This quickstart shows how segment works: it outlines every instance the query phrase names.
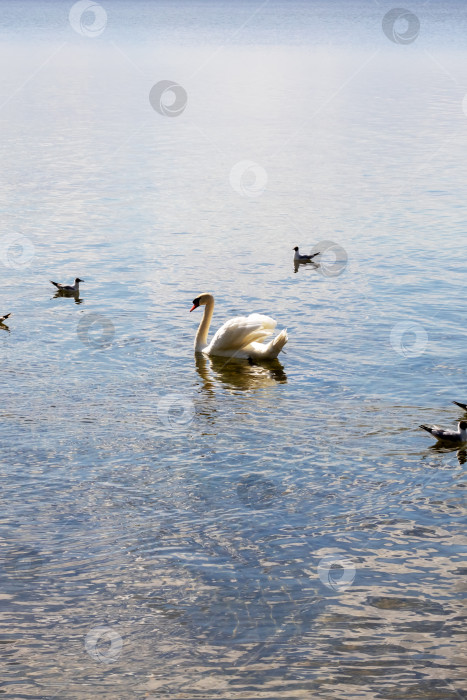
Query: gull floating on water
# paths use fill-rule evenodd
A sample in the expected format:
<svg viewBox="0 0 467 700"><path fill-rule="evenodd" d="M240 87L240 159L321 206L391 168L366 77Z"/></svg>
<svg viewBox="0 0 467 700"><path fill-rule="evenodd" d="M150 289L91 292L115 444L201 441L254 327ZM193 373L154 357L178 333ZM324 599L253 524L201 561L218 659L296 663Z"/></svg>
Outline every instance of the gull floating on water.
<svg viewBox="0 0 467 700"><path fill-rule="evenodd" d="M455 404L464 410L467 411L467 404L458 402L457 401L453 401L454 405Z"/></svg>
<svg viewBox="0 0 467 700"><path fill-rule="evenodd" d="M3 324L5 320L7 320L11 315L11 313L9 313L1 317L0 318L0 324Z"/></svg>
<svg viewBox="0 0 467 700"><path fill-rule="evenodd" d="M79 284L80 282L84 282L85 281L79 278L75 278L75 282L74 285L65 285L51 281L52 284L57 287L58 290L62 292L74 293L79 292Z"/></svg>
<svg viewBox="0 0 467 700"><path fill-rule="evenodd" d="M294 261L303 262L308 262L312 261L313 258L320 254L319 252L309 255L301 255L299 252L299 247L297 246L293 248L295 252L294 257Z"/></svg>
<svg viewBox="0 0 467 700"><path fill-rule="evenodd" d="M458 430L456 431L443 429L436 425L430 426L420 425L419 427L426 431L439 441L452 444L461 444L467 442L467 421L460 421L458 424Z"/></svg>

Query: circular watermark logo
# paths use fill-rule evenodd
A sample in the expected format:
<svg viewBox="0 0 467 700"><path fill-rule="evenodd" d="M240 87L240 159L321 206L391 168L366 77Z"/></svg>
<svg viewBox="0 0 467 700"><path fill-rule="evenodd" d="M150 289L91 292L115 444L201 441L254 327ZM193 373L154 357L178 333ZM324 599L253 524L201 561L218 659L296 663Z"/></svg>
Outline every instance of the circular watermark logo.
<svg viewBox="0 0 467 700"><path fill-rule="evenodd" d="M235 192L244 197L254 198L261 196L267 186L268 177L264 168L254 161L246 160L237 163L231 168L229 179L231 185Z"/></svg>
<svg viewBox="0 0 467 700"><path fill-rule="evenodd" d="M193 420L195 413L194 403L189 397L178 394L169 394L163 397L158 401L157 410L158 417L165 426L172 429L176 428L180 428L189 424Z"/></svg>
<svg viewBox="0 0 467 700"><path fill-rule="evenodd" d="M318 272L325 277L337 277L343 273L348 263L348 256L346 250L336 242L328 240L324 240L317 243L311 250L311 255L319 253L314 260L318 265Z"/></svg>
<svg viewBox="0 0 467 700"><path fill-rule="evenodd" d="M419 34L420 28L420 22L417 16L408 10L400 8L394 8L385 14L382 21L382 28L384 33L388 39L397 44L409 44L415 41Z"/></svg>
<svg viewBox="0 0 467 700"><path fill-rule="evenodd" d="M356 569L351 560L345 555L334 554L326 556L320 560L317 571L321 582L328 588L337 592L344 591L352 585L356 575Z"/></svg>
<svg viewBox="0 0 467 700"><path fill-rule="evenodd" d="M186 91L182 86L175 82L170 80L162 80L155 84L151 89L149 95L149 101L154 110L163 116L174 117L178 116L186 109L188 97Z"/></svg>
<svg viewBox="0 0 467 700"><path fill-rule="evenodd" d="M77 334L82 343L87 346L93 348L105 348L110 346L115 335L115 328L112 322L106 317L97 313L88 313L83 316L78 323Z"/></svg>
<svg viewBox="0 0 467 700"><path fill-rule="evenodd" d="M87 653L97 662L109 664L114 663L120 655L123 647L123 641L121 636L114 630L110 627L106 626L98 626L91 629L87 634L85 640L85 648Z"/></svg>
<svg viewBox="0 0 467 700"><path fill-rule="evenodd" d="M262 509L270 507L276 498L278 491L276 486L273 481L269 480L258 474L249 474L241 479L237 487L237 493L240 500L247 506L254 509Z"/></svg>
<svg viewBox="0 0 467 700"><path fill-rule="evenodd" d="M390 333L390 343L395 352L404 357L417 357L423 354L427 346L428 340L428 336L426 331L420 324L409 321L404 321L394 325Z"/></svg>
<svg viewBox="0 0 467 700"><path fill-rule="evenodd" d="M30 239L20 234L13 234L5 237L0 243L0 260L4 266L14 269L22 269L28 267L33 259L35 254L35 248Z"/></svg>
<svg viewBox="0 0 467 700"><path fill-rule="evenodd" d="M106 27L107 21L107 14L104 8L99 4L90 0L80 0L71 7L69 14L69 21L72 28L79 34L83 36L94 38L102 34Z"/></svg>

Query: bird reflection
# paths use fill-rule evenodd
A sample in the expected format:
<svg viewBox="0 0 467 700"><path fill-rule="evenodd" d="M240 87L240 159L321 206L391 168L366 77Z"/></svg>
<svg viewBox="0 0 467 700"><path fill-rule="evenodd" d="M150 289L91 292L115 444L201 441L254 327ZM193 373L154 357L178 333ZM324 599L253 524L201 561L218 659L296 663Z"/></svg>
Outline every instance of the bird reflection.
<svg viewBox="0 0 467 700"><path fill-rule="evenodd" d="M71 291L57 290L57 291L53 297L54 299L59 298L73 298L76 304L81 304L83 303L83 299L79 296L79 291Z"/></svg>
<svg viewBox="0 0 467 700"><path fill-rule="evenodd" d="M9 327L6 323L2 322L0 322L0 330L4 330L8 332L12 332L11 331Z"/></svg>
<svg viewBox="0 0 467 700"><path fill-rule="evenodd" d="M460 466L464 465L467 461L467 448L464 446L460 448L450 448L438 443L429 447L430 451L440 454L452 453L456 452L457 458Z"/></svg>
<svg viewBox="0 0 467 700"><path fill-rule="evenodd" d="M300 267L307 266L308 269L312 269L315 270L319 269L320 265L319 263L316 263L312 261L304 261L294 260L294 273L297 273Z"/></svg>
<svg viewBox="0 0 467 700"><path fill-rule="evenodd" d="M204 389L213 394L217 382L220 382L229 389L238 389L243 390L260 389L280 383L287 383L287 376L282 365L277 359L259 364L240 359L209 356L197 352L195 358L196 369L202 380Z"/></svg>

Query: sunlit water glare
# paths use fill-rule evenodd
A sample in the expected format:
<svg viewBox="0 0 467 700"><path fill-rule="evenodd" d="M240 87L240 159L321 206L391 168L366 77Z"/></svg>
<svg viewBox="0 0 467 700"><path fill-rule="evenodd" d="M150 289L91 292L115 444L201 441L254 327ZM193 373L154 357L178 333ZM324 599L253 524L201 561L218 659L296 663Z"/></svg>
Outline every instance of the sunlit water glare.
<svg viewBox="0 0 467 700"><path fill-rule="evenodd" d="M453 427L463 414L451 401L467 401L465 362L467 111L466 15L463 2L410 3L420 29L404 44L398 38L416 25L400 17L392 40L382 28L389 2L136 2L108 0L90 37L93 13L72 27L69 2L1 1L0 98L2 185L0 192L1 314L13 312L7 328L0 327L2 484L0 571L4 697L19 698L300 698L364 698L454 700L462 697L465 667L459 647L465 628L465 452L434 449L420 422ZM202 312L188 313L193 298L206 290L217 298L211 333L231 316L258 312L270 315L290 334L285 354L269 366L193 356L193 340ZM323 246L328 240L320 266L293 266L293 246L306 252ZM77 275L84 280L77 297L56 296L49 279L70 284ZM182 88L157 102L152 87L169 80Z"/></svg>

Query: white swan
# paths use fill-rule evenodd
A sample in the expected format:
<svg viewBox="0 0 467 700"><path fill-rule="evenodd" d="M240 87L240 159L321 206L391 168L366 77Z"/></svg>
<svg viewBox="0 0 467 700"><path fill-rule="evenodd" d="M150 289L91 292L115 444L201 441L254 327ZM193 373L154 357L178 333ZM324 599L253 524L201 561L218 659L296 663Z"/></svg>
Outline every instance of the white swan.
<svg viewBox="0 0 467 700"><path fill-rule="evenodd" d="M200 306L205 306L204 314L195 337L195 352L202 352L209 355L257 360L268 360L275 359L287 342L288 338L286 330L281 331L278 336L265 345L262 341L273 333L276 326L276 321L266 315L252 314L247 317L236 317L226 322L216 333L209 344L207 338L214 309L214 297L208 293L204 293L193 300L193 305L190 312Z"/></svg>
<svg viewBox="0 0 467 700"><path fill-rule="evenodd" d="M58 290L62 292L73 293L79 292L79 284L80 282L84 282L85 281L81 279L76 277L74 285L65 285L51 281L52 284L57 287Z"/></svg>

